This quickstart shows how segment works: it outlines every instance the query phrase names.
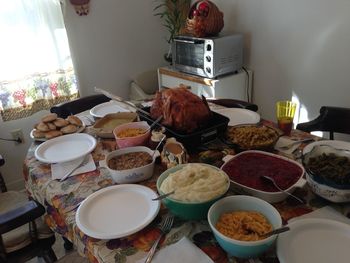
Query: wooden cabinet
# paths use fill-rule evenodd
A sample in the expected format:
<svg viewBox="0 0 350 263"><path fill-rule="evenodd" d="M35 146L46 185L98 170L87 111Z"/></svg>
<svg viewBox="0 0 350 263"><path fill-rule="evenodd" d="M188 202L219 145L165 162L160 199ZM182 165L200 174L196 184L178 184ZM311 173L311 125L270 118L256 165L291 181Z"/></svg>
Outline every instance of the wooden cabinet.
<svg viewBox="0 0 350 263"><path fill-rule="evenodd" d="M183 85L187 87L195 94L200 96L203 95L209 98L229 98L250 101L252 94L252 71L250 70L245 71L241 69L238 73L223 76L213 79L206 78L185 73L174 70L170 67L162 67L158 69L158 77L159 89L178 87L179 85Z"/></svg>

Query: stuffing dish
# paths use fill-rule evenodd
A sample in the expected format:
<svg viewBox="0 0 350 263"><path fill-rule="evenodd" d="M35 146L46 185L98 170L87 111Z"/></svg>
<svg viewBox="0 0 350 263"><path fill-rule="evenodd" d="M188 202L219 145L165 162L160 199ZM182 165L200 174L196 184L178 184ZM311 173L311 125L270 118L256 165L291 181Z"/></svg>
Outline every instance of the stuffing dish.
<svg viewBox="0 0 350 263"><path fill-rule="evenodd" d="M152 163L153 160L151 155L145 152L130 152L132 153L128 153L116 156L112 158L108 161L108 166L110 169L117 170L124 170L136 168L144 166L148 164Z"/></svg>
<svg viewBox="0 0 350 263"><path fill-rule="evenodd" d="M226 139L230 143L237 145L241 149L247 150L250 149L261 149L272 148L277 141L281 134L277 129L268 126L262 125L238 125L236 126L228 127L226 134Z"/></svg>

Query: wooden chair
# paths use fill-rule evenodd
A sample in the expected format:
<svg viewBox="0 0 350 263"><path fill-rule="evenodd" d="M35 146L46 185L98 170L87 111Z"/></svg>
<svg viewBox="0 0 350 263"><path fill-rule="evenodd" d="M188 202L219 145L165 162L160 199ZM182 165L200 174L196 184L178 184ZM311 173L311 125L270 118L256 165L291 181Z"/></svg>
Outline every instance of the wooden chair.
<svg viewBox="0 0 350 263"><path fill-rule="evenodd" d="M50 109L50 112L55 113L60 117L62 118L66 118L70 115L73 115L84 111L90 109L95 106L102 103L109 101L110 101L110 98L106 97L107 96L100 94L96 94L98 95L93 95L80 98L67 102L62 103L54 106Z"/></svg>
<svg viewBox="0 0 350 263"><path fill-rule="evenodd" d="M55 241L55 235L42 220L41 217L45 212L45 208L40 204L33 200L29 200L26 194L22 192L11 191L7 191L4 181L0 172L0 184L1 188L0 199L0 262L17 263L25 262L35 257L42 257L46 263L57 261L57 259L55 254L51 247ZM0 166L4 165L5 161L0 154Z"/></svg>
<svg viewBox="0 0 350 263"><path fill-rule="evenodd" d="M320 115L315 119L311 121L303 123L299 123L296 127L298 129L306 132L319 131L329 132L329 139L334 140L334 133L339 133L350 134L350 108L335 107L329 106L322 106L320 110Z"/></svg>

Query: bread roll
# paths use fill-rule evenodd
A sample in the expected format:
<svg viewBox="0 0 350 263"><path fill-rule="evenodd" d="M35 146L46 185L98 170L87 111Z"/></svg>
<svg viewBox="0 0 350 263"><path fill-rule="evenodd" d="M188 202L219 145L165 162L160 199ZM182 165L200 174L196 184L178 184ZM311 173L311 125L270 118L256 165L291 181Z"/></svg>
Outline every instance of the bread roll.
<svg viewBox="0 0 350 263"><path fill-rule="evenodd" d="M51 130L53 131L49 131L45 133L45 138L48 139L49 139L63 135L64 134L60 131L56 130Z"/></svg>
<svg viewBox="0 0 350 263"><path fill-rule="evenodd" d="M56 125L51 122L48 122L46 123L50 130L56 130L57 129Z"/></svg>
<svg viewBox="0 0 350 263"><path fill-rule="evenodd" d="M45 132L44 132L37 130L33 130L33 134L34 138L45 138Z"/></svg>
<svg viewBox="0 0 350 263"><path fill-rule="evenodd" d="M63 134L67 134L74 133L78 130L78 127L76 125L70 124L60 129L61 132L63 132Z"/></svg>
<svg viewBox="0 0 350 263"><path fill-rule="evenodd" d="M81 127L83 124L81 120L77 117L73 115L71 115L67 117L67 121L71 124L75 125L79 127Z"/></svg>
<svg viewBox="0 0 350 263"><path fill-rule="evenodd" d="M47 124L43 122L40 122L36 127L37 130L44 132L46 132L50 130Z"/></svg>
<svg viewBox="0 0 350 263"><path fill-rule="evenodd" d="M57 118L53 123L59 128L63 127L68 125L69 123L68 121L62 118Z"/></svg>
<svg viewBox="0 0 350 263"><path fill-rule="evenodd" d="M57 120L57 114L55 113L51 113L45 116L41 119L43 123L44 122L51 122L55 120L56 118Z"/></svg>

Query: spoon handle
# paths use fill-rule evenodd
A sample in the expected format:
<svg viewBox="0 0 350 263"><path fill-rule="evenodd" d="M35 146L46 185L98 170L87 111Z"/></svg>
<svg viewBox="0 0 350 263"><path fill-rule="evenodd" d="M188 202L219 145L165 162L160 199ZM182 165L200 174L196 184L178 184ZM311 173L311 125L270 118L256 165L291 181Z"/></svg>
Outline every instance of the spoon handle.
<svg viewBox="0 0 350 263"><path fill-rule="evenodd" d="M276 229L264 234L264 236L268 237L269 236L285 232L290 230L291 229L287 226L286 226Z"/></svg>
<svg viewBox="0 0 350 263"><path fill-rule="evenodd" d="M163 199L170 195L174 194L175 192L175 190L174 190L170 192L159 196L156 198L152 199L152 201L162 200Z"/></svg>

